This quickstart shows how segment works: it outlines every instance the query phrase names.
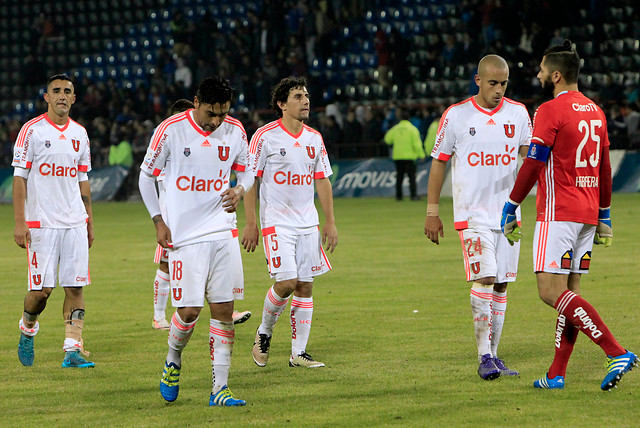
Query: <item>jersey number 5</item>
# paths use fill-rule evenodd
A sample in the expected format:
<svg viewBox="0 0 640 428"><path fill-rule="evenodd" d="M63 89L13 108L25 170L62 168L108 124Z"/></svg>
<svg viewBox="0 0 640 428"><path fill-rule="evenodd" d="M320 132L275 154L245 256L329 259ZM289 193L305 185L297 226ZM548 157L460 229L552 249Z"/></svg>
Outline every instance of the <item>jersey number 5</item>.
<svg viewBox="0 0 640 428"><path fill-rule="evenodd" d="M599 162L600 150L600 136L596 132L597 128L602 127L602 120L591 120L588 122L585 120L581 120L578 125L578 131L584 135L576 151L576 168L587 167L587 157L591 167L597 167ZM596 145L595 152L590 156L586 153L583 160L583 152L588 141L595 141Z"/></svg>

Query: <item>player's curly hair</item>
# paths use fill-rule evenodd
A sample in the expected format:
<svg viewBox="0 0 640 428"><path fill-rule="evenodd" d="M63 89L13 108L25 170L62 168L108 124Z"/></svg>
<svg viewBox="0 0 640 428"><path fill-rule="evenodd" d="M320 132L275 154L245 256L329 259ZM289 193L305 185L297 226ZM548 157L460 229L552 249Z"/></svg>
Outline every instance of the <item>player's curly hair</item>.
<svg viewBox="0 0 640 428"><path fill-rule="evenodd" d="M278 102L286 102L288 98L289 94L292 89L303 88L307 86L306 78L302 77L288 77L281 80L274 88L272 92L271 101L271 106L275 111L279 117L283 117L283 113L278 104Z"/></svg>
<svg viewBox="0 0 640 428"><path fill-rule="evenodd" d="M550 72L559 71L562 75L568 84L573 84L577 82L580 68L580 59L572 43L569 39L566 39L562 45L554 45L545 50L544 55L544 63Z"/></svg>
<svg viewBox="0 0 640 428"><path fill-rule="evenodd" d="M223 104L232 100L235 94L235 90L229 84L228 80L216 76L212 76L204 79L201 83L196 94L199 102L206 104L217 104L215 103Z"/></svg>

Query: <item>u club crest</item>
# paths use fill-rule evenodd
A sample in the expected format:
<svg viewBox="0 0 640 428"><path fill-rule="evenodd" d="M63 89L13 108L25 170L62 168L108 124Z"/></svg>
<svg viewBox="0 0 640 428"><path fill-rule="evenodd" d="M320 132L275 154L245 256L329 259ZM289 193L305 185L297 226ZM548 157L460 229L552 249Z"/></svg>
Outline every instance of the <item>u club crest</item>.
<svg viewBox="0 0 640 428"><path fill-rule="evenodd" d="M185 147L183 152L186 157L187 157L191 154L190 149L190 147Z"/></svg>
<svg viewBox="0 0 640 428"><path fill-rule="evenodd" d="M474 136L476 133L475 127L470 127L469 130L469 134L472 136Z"/></svg>

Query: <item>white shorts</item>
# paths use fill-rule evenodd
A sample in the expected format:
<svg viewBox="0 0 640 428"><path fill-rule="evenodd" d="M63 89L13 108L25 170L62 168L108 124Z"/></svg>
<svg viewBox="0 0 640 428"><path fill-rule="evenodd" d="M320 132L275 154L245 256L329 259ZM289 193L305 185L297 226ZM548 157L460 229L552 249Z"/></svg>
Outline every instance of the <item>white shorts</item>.
<svg viewBox="0 0 640 428"><path fill-rule="evenodd" d="M42 290L43 287L54 288L57 284L62 287L81 287L90 284L89 265L89 253L87 227L82 226L77 228L67 229L37 228L30 229L31 243L27 246L28 252L28 270L29 274L28 285L28 290Z"/></svg>
<svg viewBox="0 0 640 428"><path fill-rule="evenodd" d="M331 266L322 246L320 233L317 227L307 229L308 233L296 234L291 230L274 226L262 230L264 249L270 276L279 282L292 279L297 279L302 282L313 282L313 277L323 274L331 270Z"/></svg>
<svg viewBox="0 0 640 428"><path fill-rule="evenodd" d="M536 221L533 244L533 264L535 272L544 272L560 274L579 273L588 273L591 259L591 253L596 226L592 225L573 222L559 221Z"/></svg>
<svg viewBox="0 0 640 428"><path fill-rule="evenodd" d="M495 277L495 283L512 282L516 281L519 256L520 243L516 242L512 247L501 231L484 228L470 228L459 231L462 248L465 272L467 281L473 281L488 277Z"/></svg>
<svg viewBox="0 0 640 428"><path fill-rule="evenodd" d="M163 262L167 263L168 261L168 249L164 248L160 245L158 243L156 250L154 258L154 263L159 264L157 263Z"/></svg>
<svg viewBox="0 0 640 428"><path fill-rule="evenodd" d="M244 281L241 255L238 238L235 238L204 242L184 246L169 251L169 267L172 303L173 307L203 307L206 299L206 303L220 303L243 299L244 291Z"/></svg>

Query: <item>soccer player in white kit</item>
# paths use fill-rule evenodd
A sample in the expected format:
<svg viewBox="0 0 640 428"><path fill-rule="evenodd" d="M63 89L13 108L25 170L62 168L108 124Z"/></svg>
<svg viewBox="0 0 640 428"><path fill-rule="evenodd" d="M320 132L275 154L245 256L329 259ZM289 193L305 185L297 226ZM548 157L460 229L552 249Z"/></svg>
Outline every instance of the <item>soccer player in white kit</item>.
<svg viewBox="0 0 640 428"><path fill-rule="evenodd" d="M65 321L64 360L61 366L77 368L93 367L95 363L85 360L82 336L85 310L83 288L90 283L88 257L94 237L90 187L87 174L91 169L89 140L86 129L69 117L69 111L76 98L74 86L69 77L62 73L49 78L44 98L48 105L47 112L24 124L16 141L12 163L14 167L13 196L15 224L14 239L19 246L28 250L28 292L25 298L23 315L19 323L21 334L18 349L19 360L26 367L34 364L34 338L39 329L38 316L45 308L49 297L56 283L64 289L63 317Z"/></svg>
<svg viewBox="0 0 640 428"><path fill-rule="evenodd" d="M234 338L234 325L232 319L234 300L243 298L244 283L235 212L240 199L253 183L253 174L247 171L247 138L242 123L228 115L234 91L226 80L213 76L203 80L194 99L194 109L172 116L161 123L154 132L141 169L139 184L142 197L156 227L158 243L169 250L169 260L172 303L177 309L172 318L168 341L169 348L160 385L160 392L164 399L171 402L177 398L179 390L179 377L182 364L182 353L188 342L206 299L211 313L210 326L210 350L213 384L209 406L243 406L247 402L235 398L227 386ZM161 210L155 186L156 177L164 168L165 208ZM236 171L237 185L230 189L230 173Z"/></svg>
<svg viewBox="0 0 640 428"><path fill-rule="evenodd" d="M486 55L479 63L475 81L479 88L478 94L460 103L450 106L442 116L432 154L433 159L428 182L428 201L425 233L430 240L437 244L444 233L438 210L440 194L446 171L446 162L452 158L452 180L454 212L454 226L460 237L467 281L472 283L470 297L479 361L478 375L483 379L491 380L503 375L518 375L516 371L508 369L497 354L507 303L507 284L516 280L519 254L519 245L507 240L502 234L497 220L506 196L515 181L517 170L517 155L525 156L531 137L531 122L525 106L504 97L509 77L509 69L505 60L498 55Z"/></svg>
<svg viewBox="0 0 640 428"><path fill-rule="evenodd" d="M164 248L158 243L153 262L159 265L154 279L154 315L152 323L152 327L157 330L168 330L170 325L166 318L165 313L170 293L169 265L168 264L168 249ZM170 110L172 116L195 107L191 101L184 99L180 99L173 103ZM249 319L251 315L251 311L246 311L238 312L234 310L232 317L234 324L239 324L243 323ZM157 183L161 208L164 206L164 186L163 182L165 177L164 170L157 177Z"/></svg>
<svg viewBox="0 0 640 428"><path fill-rule="evenodd" d="M323 363L313 359L306 351L312 321L313 307L312 289L314 277L332 269L321 245L326 244L326 249L332 253L338 242L338 238L333 209L333 200L331 184L328 178L332 172L321 134L303 123L309 118L310 109L309 96L304 78L289 77L280 81L273 90L271 105L281 118L258 129L252 138L249 150L250 167L254 175L260 179L260 225L269 272L275 283L268 291L264 301L262 321L257 330L252 352L253 359L258 366L266 366L274 325L286 306L289 296L293 294L290 314L292 337L292 347L289 362L290 367L324 367ZM259 232L256 220L255 203L258 189L248 191L245 201L246 226L243 235L242 244L247 251L254 251L258 243ZM321 234L319 230L319 218L314 202L314 183L325 217L325 224Z"/></svg>

